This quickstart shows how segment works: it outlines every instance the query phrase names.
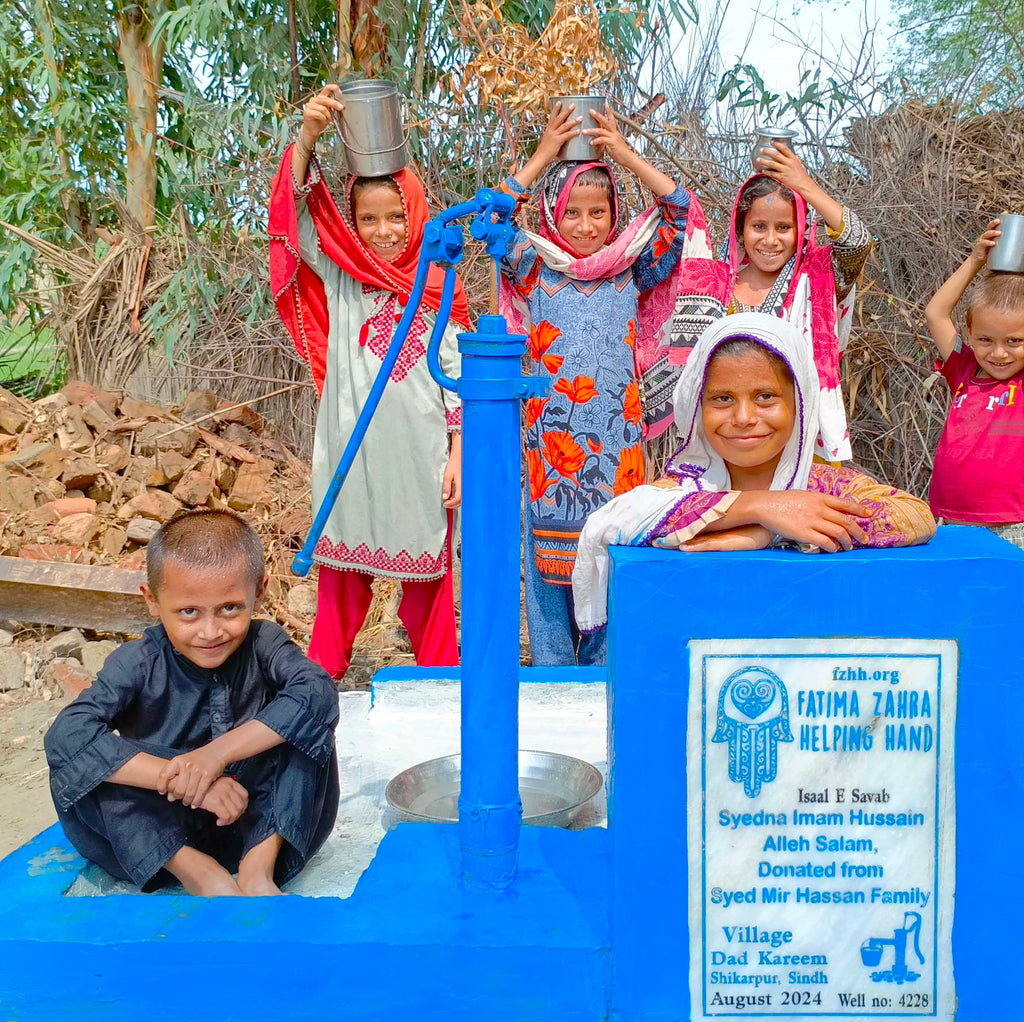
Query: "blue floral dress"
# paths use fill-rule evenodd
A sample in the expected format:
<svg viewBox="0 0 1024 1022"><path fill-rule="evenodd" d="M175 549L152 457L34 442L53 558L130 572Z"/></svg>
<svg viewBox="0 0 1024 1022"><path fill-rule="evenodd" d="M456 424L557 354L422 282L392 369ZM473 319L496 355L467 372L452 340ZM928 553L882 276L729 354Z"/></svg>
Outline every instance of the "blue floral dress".
<svg viewBox="0 0 1024 1022"><path fill-rule="evenodd" d="M637 332L638 295L667 279L677 267L684 240L689 194L679 188L657 201L662 223L631 266L612 277L584 282L546 265L528 236L519 230L502 264L502 273L529 309L529 364L531 374L551 380L550 396L530 399L526 404L529 514L528 539L542 580L569 587L580 532L586 517L613 497L644 482L643 397L634 351ZM522 199L527 196L513 177L504 186Z"/></svg>

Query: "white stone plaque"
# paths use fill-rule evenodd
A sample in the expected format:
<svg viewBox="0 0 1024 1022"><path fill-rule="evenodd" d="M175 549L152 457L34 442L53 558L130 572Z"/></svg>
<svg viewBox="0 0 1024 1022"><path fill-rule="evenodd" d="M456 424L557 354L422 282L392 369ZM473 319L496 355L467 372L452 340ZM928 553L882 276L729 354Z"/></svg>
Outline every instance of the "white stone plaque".
<svg viewBox="0 0 1024 1022"><path fill-rule="evenodd" d="M954 756L957 654L955 641L902 639L692 640L687 750L691 1020L735 1017L864 1020L932 1017L952 1021L955 1012L951 944L954 885Z"/></svg>

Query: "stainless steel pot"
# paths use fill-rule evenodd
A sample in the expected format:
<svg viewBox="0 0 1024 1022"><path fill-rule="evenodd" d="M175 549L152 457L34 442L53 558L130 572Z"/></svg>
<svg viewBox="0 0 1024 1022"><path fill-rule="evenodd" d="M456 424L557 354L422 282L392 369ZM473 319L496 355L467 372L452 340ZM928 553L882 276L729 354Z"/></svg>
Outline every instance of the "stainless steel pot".
<svg viewBox="0 0 1024 1022"><path fill-rule="evenodd" d="M356 80L341 85L341 101L346 105L338 126L345 147L346 161L350 173L355 176L375 177L394 174L407 165L406 137L404 127L402 100L394 83L383 80Z"/></svg>
<svg viewBox="0 0 1024 1022"><path fill-rule="evenodd" d="M1024 273L1024 215L1016 214L1002 214L999 219L1001 235L988 253L987 264L989 270L996 272Z"/></svg>
<svg viewBox="0 0 1024 1022"><path fill-rule="evenodd" d="M751 164L755 172L762 172L757 160L762 156L761 149L766 148L771 148L774 142L779 141L791 148L798 135L797 131L791 129L774 127L764 127L757 130L755 141L751 151Z"/></svg>
<svg viewBox="0 0 1024 1022"><path fill-rule="evenodd" d="M597 127L596 123L590 115L591 110L603 113L607 102L605 97L597 95L553 96L551 102L553 108L555 103L560 103L564 109L571 105L575 107L573 117L582 117L583 121L579 127L580 134L563 144L558 154L559 160L576 161L594 161L601 158L593 147L591 137L582 134L582 130Z"/></svg>

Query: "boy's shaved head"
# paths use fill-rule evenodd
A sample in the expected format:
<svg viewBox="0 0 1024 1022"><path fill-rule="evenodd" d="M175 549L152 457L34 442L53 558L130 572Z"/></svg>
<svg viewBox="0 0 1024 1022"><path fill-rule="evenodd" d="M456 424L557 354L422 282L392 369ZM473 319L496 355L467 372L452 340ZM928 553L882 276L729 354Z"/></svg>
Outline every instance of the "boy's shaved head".
<svg viewBox="0 0 1024 1022"><path fill-rule="evenodd" d="M265 559L261 541L250 525L238 515L226 511L194 510L178 515L162 525L147 547L147 579L150 591L155 594L161 585L165 563L169 560L182 567L203 571L220 568L232 568L241 565L254 589L259 591L265 572Z"/></svg>
<svg viewBox="0 0 1024 1022"><path fill-rule="evenodd" d="M977 308L989 308L1003 312L1019 312L1024 318L1024 274L1008 273L988 273L978 279L970 292L966 315L967 325L970 329L972 318L972 311Z"/></svg>

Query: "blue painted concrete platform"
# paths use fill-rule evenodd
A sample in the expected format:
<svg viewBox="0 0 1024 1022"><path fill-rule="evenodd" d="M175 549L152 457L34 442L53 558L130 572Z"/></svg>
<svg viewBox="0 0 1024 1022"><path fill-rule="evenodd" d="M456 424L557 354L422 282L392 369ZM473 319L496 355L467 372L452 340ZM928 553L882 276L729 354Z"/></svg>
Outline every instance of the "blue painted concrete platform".
<svg viewBox="0 0 1024 1022"><path fill-rule="evenodd" d="M350 899L286 897L275 899L198 899L185 896L61 898L83 864L56 824L0 864L0 1019L22 1022L194 1022L198 1020L277 1022L335 1018L348 1020L415 1019L424 1022L594 1022L605 1017L609 996L607 833L601 827L579 832L524 827L516 886L498 897L460 891L458 835L454 826L403 824L385 836L376 858Z"/></svg>
<svg viewBox="0 0 1024 1022"><path fill-rule="evenodd" d="M686 790L685 751L691 639L823 638L855 636L898 639L955 639L959 650L956 744L956 871L952 966L958 1000L957 1022L1024 1022L1024 987L1019 980L1024 910L1024 743L1021 736L1024 665L1017 645L1023 626L1020 611L1024 582L1024 553L983 528L944 526L927 546L811 555L785 551L696 554L617 548L611 552L608 698L611 742L608 821L612 868L613 1019L634 1022L677 1022L690 1017L687 922L687 847L683 808L702 794ZM651 813L651 806L676 806L679 813Z"/></svg>
<svg viewBox="0 0 1024 1022"><path fill-rule="evenodd" d="M1024 554L982 530L949 527L923 548L811 556L775 551L697 556L650 550L613 550L608 690L611 767L609 827L575 832L527 828L521 834L518 879L508 893L471 894L459 889L458 831L453 827L405 824L388 833L351 898L195 899L182 896L62 897L83 864L54 827L0 863L0 1019L22 1022L302 1022L310 1020L453 1022L676 1022L689 1018L688 966L685 732L690 638L858 636L956 639L960 655L956 764L957 856L953 951L959 1022L1021 1022L1024 1018L1017 932L1024 908L1019 849L1024 831L1024 758L1019 711L1024 673L1016 647Z"/></svg>

